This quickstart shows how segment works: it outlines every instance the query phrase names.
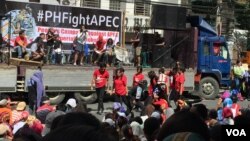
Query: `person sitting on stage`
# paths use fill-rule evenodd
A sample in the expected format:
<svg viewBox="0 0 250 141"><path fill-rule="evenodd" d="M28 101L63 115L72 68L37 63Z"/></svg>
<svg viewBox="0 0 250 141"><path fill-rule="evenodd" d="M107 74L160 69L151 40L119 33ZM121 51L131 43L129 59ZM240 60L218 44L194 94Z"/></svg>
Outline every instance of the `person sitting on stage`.
<svg viewBox="0 0 250 141"><path fill-rule="evenodd" d="M27 43L27 38L25 36L25 31L23 30L22 29L19 33L19 35L20 36L16 37L14 45L17 53L18 53L18 58L20 58L18 59L23 58L23 54L26 53L27 53L27 47L26 49Z"/></svg>
<svg viewBox="0 0 250 141"><path fill-rule="evenodd" d="M34 42L33 44L32 42L31 49L31 60L36 61L42 61L44 58L45 54L44 49L44 45L43 41L41 37L37 37Z"/></svg>
<svg viewBox="0 0 250 141"><path fill-rule="evenodd" d="M95 45L94 52L94 53L96 57L94 58L96 58L94 62L94 64L96 64L101 61L106 50L105 46L106 42L107 41L103 39L103 35L99 35L98 39Z"/></svg>
<svg viewBox="0 0 250 141"><path fill-rule="evenodd" d="M61 64L62 56L62 47L63 45L59 35L57 34L55 38L54 46L52 54L52 64Z"/></svg>
<svg viewBox="0 0 250 141"><path fill-rule="evenodd" d="M113 43L113 39L111 38L109 38L107 42L105 56L105 61L108 67L112 65L111 64L115 61L113 61L114 57L114 52L113 52L115 45Z"/></svg>

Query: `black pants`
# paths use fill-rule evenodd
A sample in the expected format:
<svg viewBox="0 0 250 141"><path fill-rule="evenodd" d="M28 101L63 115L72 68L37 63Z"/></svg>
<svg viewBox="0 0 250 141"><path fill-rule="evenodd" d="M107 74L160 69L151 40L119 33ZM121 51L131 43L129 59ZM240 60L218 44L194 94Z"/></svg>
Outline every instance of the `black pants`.
<svg viewBox="0 0 250 141"><path fill-rule="evenodd" d="M148 105L152 104L153 100L152 96L148 96L144 102L144 107L146 107Z"/></svg>
<svg viewBox="0 0 250 141"><path fill-rule="evenodd" d="M127 114L129 114L131 112L132 108L131 104L130 103L129 99L126 95L122 96L116 94L115 97L115 102L118 102L122 105L123 102L127 107Z"/></svg>
<svg viewBox="0 0 250 141"><path fill-rule="evenodd" d="M35 84L31 86L28 86L28 95L29 107L30 111L29 109L30 114L34 114L36 112L37 108L37 95L36 84Z"/></svg>
<svg viewBox="0 0 250 141"><path fill-rule="evenodd" d="M97 110L99 111L101 111L99 110L104 111L103 99L105 91L105 85L104 87L98 88L96 88L96 92L98 97L98 106Z"/></svg>

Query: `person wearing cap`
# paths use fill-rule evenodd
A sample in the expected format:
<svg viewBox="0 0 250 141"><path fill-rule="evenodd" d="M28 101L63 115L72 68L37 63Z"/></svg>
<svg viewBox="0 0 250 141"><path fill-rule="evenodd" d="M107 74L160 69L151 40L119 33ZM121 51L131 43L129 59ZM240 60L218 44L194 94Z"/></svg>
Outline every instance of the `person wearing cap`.
<svg viewBox="0 0 250 141"><path fill-rule="evenodd" d="M6 124L2 123L0 125L0 141L10 141L11 139L10 133L10 129Z"/></svg>
<svg viewBox="0 0 250 141"><path fill-rule="evenodd" d="M28 43L27 40L27 38L25 36L25 30L21 30L19 33L19 36L16 37L14 44L16 50L18 54L18 58L21 59L23 57L23 53L26 53L27 51L26 47Z"/></svg>
<svg viewBox="0 0 250 141"><path fill-rule="evenodd" d="M65 105L66 105L66 113L68 113L72 112L75 107L76 109L77 104L75 99L73 98L72 98L68 99L68 100Z"/></svg>
<svg viewBox="0 0 250 141"><path fill-rule="evenodd" d="M13 122L12 117L12 113L11 109L7 107L8 102L7 99L2 99L0 102L0 122L6 123L6 122L10 125L12 125Z"/></svg>
<svg viewBox="0 0 250 141"><path fill-rule="evenodd" d="M42 123L44 124L46 119L46 117L50 112L55 111L55 107L50 105L50 101L49 98L44 96L42 99L43 103L43 105L37 109L36 114L37 117L41 122Z"/></svg>
<svg viewBox="0 0 250 141"><path fill-rule="evenodd" d="M19 102L17 105L16 110L12 111L12 117L13 123L15 123L21 120L22 116L21 116L23 112L24 114L24 112L28 113L29 112L25 111L26 107L26 103L24 102Z"/></svg>
<svg viewBox="0 0 250 141"><path fill-rule="evenodd" d="M103 113L104 109L103 100L103 98L107 87L107 92L109 88L109 73L106 69L106 64L104 63L100 63L99 65L99 69L98 69L94 71L91 85L91 89L93 89L93 85L95 84L96 91L98 98L98 103L97 114L99 114Z"/></svg>

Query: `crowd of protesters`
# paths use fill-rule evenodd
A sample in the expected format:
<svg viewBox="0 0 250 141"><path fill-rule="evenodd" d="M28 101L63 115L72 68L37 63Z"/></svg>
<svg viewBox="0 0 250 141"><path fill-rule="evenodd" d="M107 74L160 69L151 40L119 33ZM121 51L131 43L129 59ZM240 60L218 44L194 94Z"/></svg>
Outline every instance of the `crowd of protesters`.
<svg viewBox="0 0 250 141"><path fill-rule="evenodd" d="M128 89L126 70L120 67L115 70L115 75L111 79L104 63L100 63L98 68L93 73L92 88L96 87L96 92L98 96L98 102L97 113L104 118L100 121L94 116L89 113L86 104L73 98L68 99L67 104L51 105L49 98L45 94L43 83L43 74L41 69L36 71L29 81L29 108L24 101L17 102L13 102L7 97L1 96L0 107L0 140L29 141L57 141L61 140L66 141L77 140L100 141L98 140L116 141L120 140L125 141L163 141L192 140L207 141L212 140L217 141L221 141L221 131L222 125L241 125L250 126L250 107L241 107L238 102L247 97L241 95L240 91L241 87L237 87L237 81L235 77L229 90L225 90L218 100L218 104L209 110L204 104L194 104L185 99L184 91L185 71L180 66L178 61L175 68L168 72L161 67L157 73L153 71L148 72L148 76L144 76L142 67L138 67L133 77L132 89ZM103 102L103 97L106 93L114 96L114 101L111 113L106 111ZM111 80L113 81L113 86L108 85ZM149 84L147 84L146 77L150 79ZM140 116L135 116L135 112L140 113ZM242 77L239 84L243 85Z"/></svg>

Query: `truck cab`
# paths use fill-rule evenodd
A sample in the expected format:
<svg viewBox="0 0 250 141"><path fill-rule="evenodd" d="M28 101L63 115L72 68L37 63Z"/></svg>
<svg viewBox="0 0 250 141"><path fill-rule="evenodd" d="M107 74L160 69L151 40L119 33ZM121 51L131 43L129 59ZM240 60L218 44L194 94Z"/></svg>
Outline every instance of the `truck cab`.
<svg viewBox="0 0 250 141"><path fill-rule="evenodd" d="M192 26L199 28L198 29L198 45L197 49L198 53L197 58L197 70L200 70L201 74L201 78L199 88L199 92L204 98L209 99L213 99L217 96L219 92L220 86L229 86L230 82L231 59L230 59L228 47L226 41L226 39L222 36L218 36L215 30L205 21L200 17L194 17L190 19Z"/></svg>

